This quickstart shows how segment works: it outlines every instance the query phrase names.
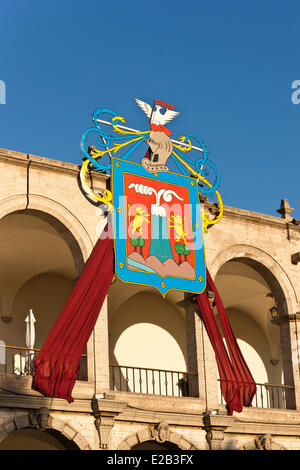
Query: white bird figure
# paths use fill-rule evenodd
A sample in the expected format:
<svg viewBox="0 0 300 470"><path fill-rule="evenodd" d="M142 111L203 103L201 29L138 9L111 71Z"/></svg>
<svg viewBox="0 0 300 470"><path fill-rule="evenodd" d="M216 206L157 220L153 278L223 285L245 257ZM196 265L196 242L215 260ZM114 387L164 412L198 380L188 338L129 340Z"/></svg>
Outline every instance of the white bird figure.
<svg viewBox="0 0 300 470"><path fill-rule="evenodd" d="M176 116L181 113L171 110L172 109L166 109L166 111L163 115L160 111L161 108L163 107L157 104L155 109L152 113L152 106L145 102L135 98L135 100L138 105L145 113L150 120L151 117L150 124L160 125L164 126L165 124L169 122L176 117Z"/></svg>

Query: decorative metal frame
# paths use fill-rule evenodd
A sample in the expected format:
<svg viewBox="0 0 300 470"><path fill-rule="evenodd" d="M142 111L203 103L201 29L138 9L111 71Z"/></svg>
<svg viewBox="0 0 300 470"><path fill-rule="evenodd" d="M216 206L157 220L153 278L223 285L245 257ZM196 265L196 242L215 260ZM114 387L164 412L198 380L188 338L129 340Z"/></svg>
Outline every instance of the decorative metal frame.
<svg viewBox="0 0 300 470"><path fill-rule="evenodd" d="M90 200L95 203L104 204L109 212L113 210L112 197L111 191L107 190L100 194L93 191L88 180L88 171L92 170L110 175L112 166L111 158L118 153L118 158L128 161L140 161L145 140L149 136L150 130L141 131L125 126L126 122L125 118L116 114L113 110L106 108L100 108L92 114L93 126L86 129L82 135L80 144L83 160L80 173L80 179L82 188ZM172 139L173 148L169 159L174 165L180 175L196 177L199 193L207 198L216 200L213 211L205 210L203 214L203 229L205 233L209 227L219 222L223 214L223 203L220 195L217 190L220 180L219 174L213 162L208 159L208 152L204 142L195 135L191 133L176 140ZM90 138L94 138L95 145L91 146L87 143ZM104 120L103 116L108 116L109 120Z"/></svg>

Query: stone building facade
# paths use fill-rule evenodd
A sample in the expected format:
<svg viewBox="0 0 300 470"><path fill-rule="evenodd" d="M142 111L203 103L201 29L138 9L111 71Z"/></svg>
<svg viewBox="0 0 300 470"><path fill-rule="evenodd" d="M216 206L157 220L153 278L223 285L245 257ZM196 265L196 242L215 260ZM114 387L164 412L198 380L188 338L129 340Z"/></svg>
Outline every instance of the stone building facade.
<svg viewBox="0 0 300 470"><path fill-rule="evenodd" d="M31 390L32 379L29 358L41 348L97 240L103 222L98 209L84 197L78 184L79 167L73 164L2 149L0 153L1 184L0 194L0 449L76 449L80 450L191 449L260 449L300 449L300 328L299 221L293 218L287 201L283 199L278 218L225 206L223 219L204 236L206 262L220 292L232 326L257 385L257 393L252 407L228 417L220 392L215 356L204 327L197 313L193 296L177 291L170 291L165 299L149 288L125 284L116 279L112 284L84 353L79 376L73 391L74 402L70 404L61 399L47 398ZM34 348L30 350L26 344L25 320L31 308L34 314L36 335ZM108 176L94 174L91 183L95 189L106 189Z"/></svg>

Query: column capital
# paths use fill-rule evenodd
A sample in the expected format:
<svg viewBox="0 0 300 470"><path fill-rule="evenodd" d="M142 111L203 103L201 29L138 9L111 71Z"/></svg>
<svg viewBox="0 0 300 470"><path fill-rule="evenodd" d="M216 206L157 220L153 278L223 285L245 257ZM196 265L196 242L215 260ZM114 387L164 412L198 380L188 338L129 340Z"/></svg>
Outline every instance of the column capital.
<svg viewBox="0 0 300 470"><path fill-rule="evenodd" d="M206 431L206 437L210 450L221 450L222 441L224 440L225 431L231 424L233 420L233 417L229 416L224 412L220 410L212 410L205 413L203 417L204 427Z"/></svg>

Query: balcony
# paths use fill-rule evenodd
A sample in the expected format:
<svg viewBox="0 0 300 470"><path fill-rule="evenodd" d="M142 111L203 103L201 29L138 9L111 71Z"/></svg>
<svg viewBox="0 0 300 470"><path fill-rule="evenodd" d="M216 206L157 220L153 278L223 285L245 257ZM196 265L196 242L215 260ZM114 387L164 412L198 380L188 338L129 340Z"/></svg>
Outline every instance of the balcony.
<svg viewBox="0 0 300 470"><path fill-rule="evenodd" d="M0 373L9 374L13 374L21 376L27 376L33 375L34 365L34 361L38 354L40 350L38 349L31 349L23 347L11 346L6 345L4 346L0 344ZM87 354L82 354L80 362L80 369L76 380L83 381L87 381Z"/></svg>
<svg viewBox="0 0 300 470"><path fill-rule="evenodd" d="M171 397L198 397L198 376L196 372L188 372L146 368L114 364L110 364L110 386L111 390L141 394L150 394ZM14 346L0 345L0 374L12 374L20 376L33 376L34 361L40 350ZM269 409L279 409L284 410L293 409L292 405L295 391L294 387L282 384L278 385L266 383L256 383L257 391L252 403L253 407ZM80 368L77 378L78 381L87 381L87 354L81 355ZM219 404L226 405L220 389L220 380L218 380L219 398Z"/></svg>
<svg viewBox="0 0 300 470"><path fill-rule="evenodd" d="M110 388L114 390L134 393L159 395L173 397L198 397L198 378L197 373L145 368L113 364L110 364ZM269 409L283 409L281 410L293 409L294 387L285 385L277 385L265 383L256 383L257 391L252 403L253 407ZM220 390L220 380L219 383L219 403L225 406L225 402Z"/></svg>
<svg viewBox="0 0 300 470"><path fill-rule="evenodd" d="M135 393L159 395L173 397L194 397L198 395L197 391L198 379L197 373L193 372L184 372L167 370L136 367L111 364L110 369L111 384L110 386L112 390L123 391Z"/></svg>
<svg viewBox="0 0 300 470"><path fill-rule="evenodd" d="M277 385L266 383L256 383L256 387L257 391L253 399L252 404L253 407L263 408L270 409L279 409L284 410L289 409L293 409L292 405L294 398L294 387L281 384L282 385ZM226 405L224 399L221 393L220 384L220 380L218 380L219 386L219 398L220 404Z"/></svg>

